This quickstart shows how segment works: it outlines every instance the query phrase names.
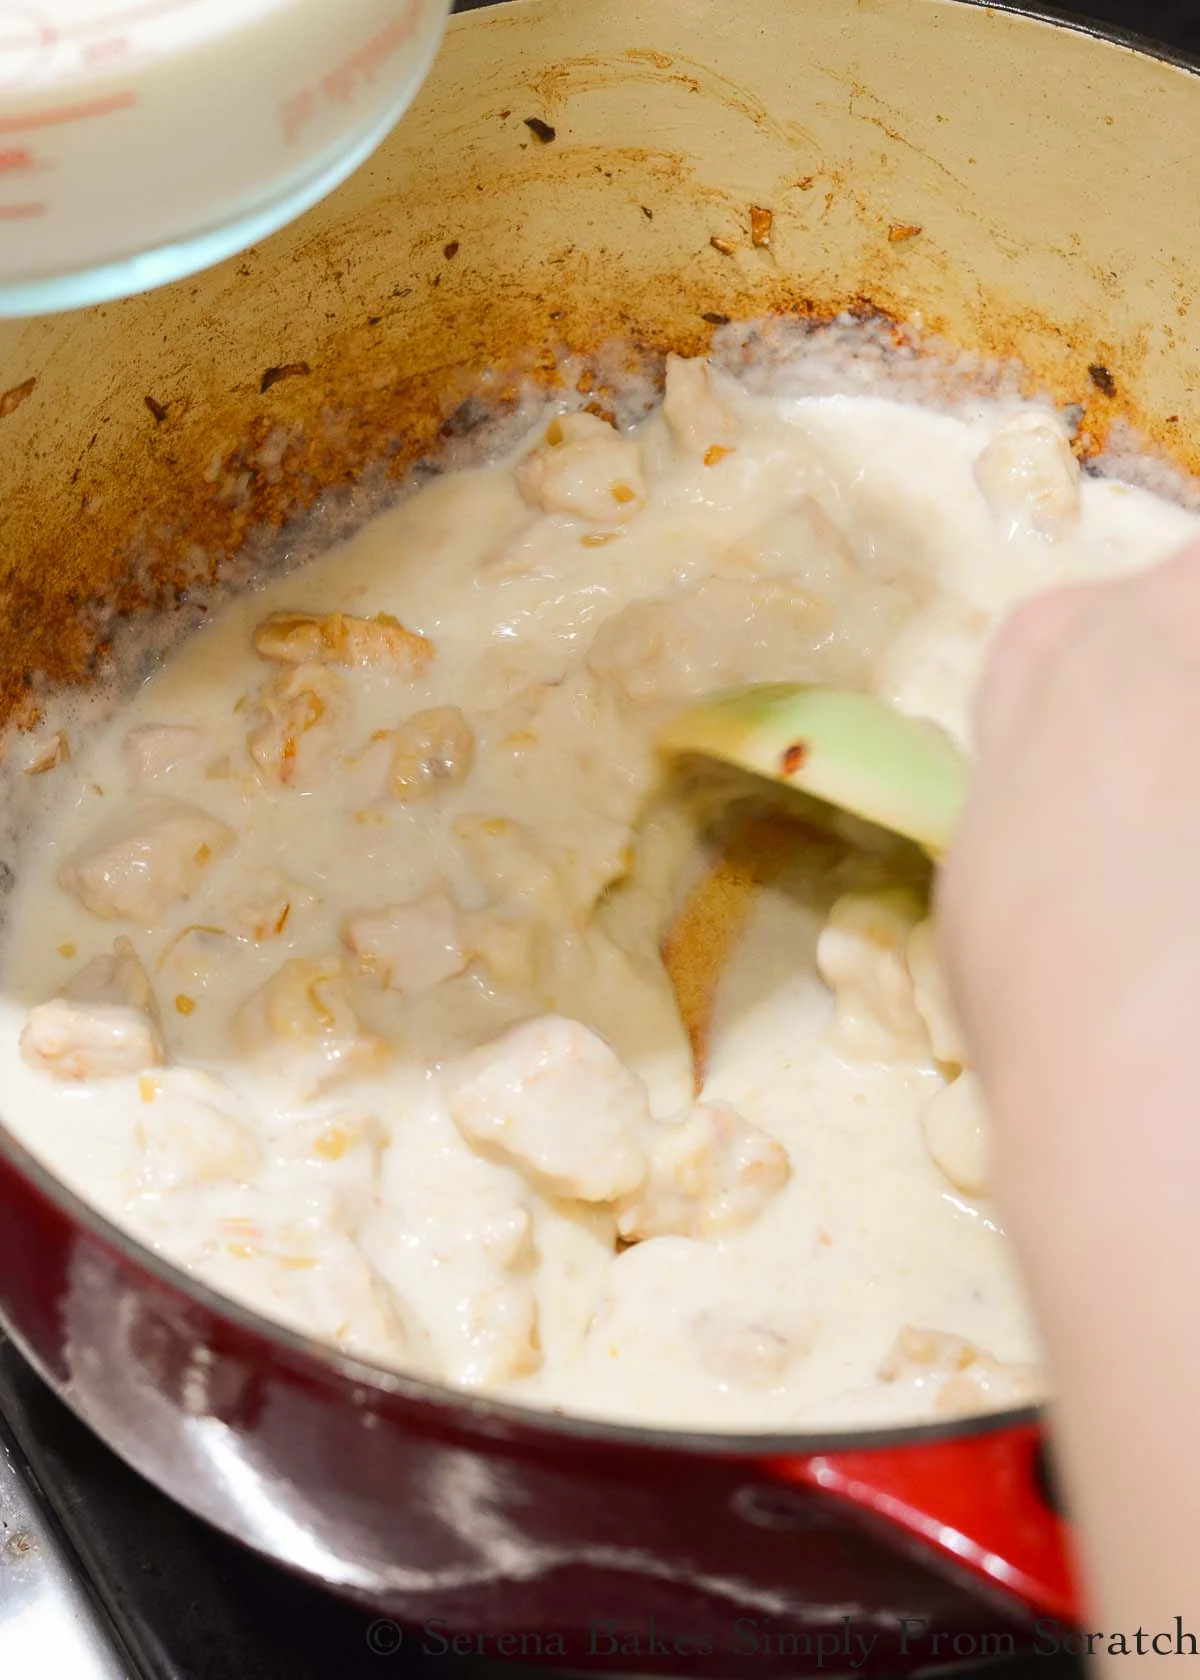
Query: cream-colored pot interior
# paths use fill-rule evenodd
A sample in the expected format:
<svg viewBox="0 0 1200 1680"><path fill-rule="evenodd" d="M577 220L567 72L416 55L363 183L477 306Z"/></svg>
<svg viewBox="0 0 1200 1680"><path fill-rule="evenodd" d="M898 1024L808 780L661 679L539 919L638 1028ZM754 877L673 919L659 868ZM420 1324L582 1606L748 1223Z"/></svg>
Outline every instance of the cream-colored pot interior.
<svg viewBox="0 0 1200 1680"><path fill-rule="evenodd" d="M38 675L85 677L95 654L94 602L171 601L176 586L235 552L255 527L278 522L387 451L397 472L435 444L439 423L488 371L516 366L523 352L564 344L586 351L616 334L649 348L700 349L720 315L874 305L994 354L1016 352L1061 399L1084 402L1097 429L1119 411L1186 456L1197 434L1195 345L1200 341L1200 224L1186 206L1200 163L1196 78L1186 70L1048 23L953 0L753 0L522 0L455 20L426 90L385 148L344 190L290 231L195 282L86 314L6 325L0 333L0 701L7 712ZM751 240L751 207L772 212L766 244Z"/></svg>

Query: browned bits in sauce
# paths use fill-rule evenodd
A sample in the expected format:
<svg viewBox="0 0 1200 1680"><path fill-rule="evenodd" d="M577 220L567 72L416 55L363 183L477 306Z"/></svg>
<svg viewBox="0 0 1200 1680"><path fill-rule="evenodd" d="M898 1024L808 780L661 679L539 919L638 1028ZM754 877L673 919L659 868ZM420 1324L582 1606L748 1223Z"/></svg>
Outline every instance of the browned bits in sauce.
<svg viewBox="0 0 1200 1680"><path fill-rule="evenodd" d="M704 466L709 467L714 467L735 451L728 447L717 445L713 445L708 448L704 457Z"/></svg>
<svg viewBox="0 0 1200 1680"><path fill-rule="evenodd" d="M797 742L789 746L781 757L782 769L786 775L795 775L803 767L807 760L809 751L807 744L803 742Z"/></svg>
<svg viewBox="0 0 1200 1680"><path fill-rule="evenodd" d="M707 323L715 327L722 327L730 324L731 316L715 311L707 311L702 313L701 318Z"/></svg>
<svg viewBox="0 0 1200 1680"><path fill-rule="evenodd" d="M1089 377L1095 387L1105 396L1112 397L1116 395L1116 382L1108 368L1102 364L1097 363L1089 366L1088 371Z"/></svg>
<svg viewBox="0 0 1200 1680"><path fill-rule="evenodd" d="M592 549L603 547L618 539L619 532L612 531L608 532L600 532L586 533L580 537L581 546Z"/></svg>
<svg viewBox="0 0 1200 1680"><path fill-rule="evenodd" d="M627 484L618 484L613 486L611 492L613 500L619 505L627 505L637 500L637 492Z"/></svg>
<svg viewBox="0 0 1200 1680"><path fill-rule="evenodd" d="M288 378L309 376L312 370L307 362L299 361L292 363L271 367L264 371L260 383L260 394L265 394L275 385Z"/></svg>
<svg viewBox="0 0 1200 1680"><path fill-rule="evenodd" d="M560 447L565 439L561 421L555 419L546 430L545 440L549 447Z"/></svg>
<svg viewBox="0 0 1200 1680"><path fill-rule="evenodd" d="M145 395L144 400L145 406L157 424L161 424L167 419L168 411L166 406L150 395Z"/></svg>
<svg viewBox="0 0 1200 1680"><path fill-rule="evenodd" d="M536 117L525 118L525 125L542 144L551 144L557 137L557 130L540 118Z"/></svg>
<svg viewBox="0 0 1200 1680"><path fill-rule="evenodd" d="M887 239L892 243L898 243L907 241L917 237L924 231L921 224L897 223L889 226Z"/></svg>
<svg viewBox="0 0 1200 1680"><path fill-rule="evenodd" d="M446 260L453 260L458 254L461 248L460 242L455 240L446 244L444 248L444 256Z"/></svg>
<svg viewBox="0 0 1200 1680"><path fill-rule="evenodd" d="M722 255L731 256L736 253L737 247L736 242L723 236L713 235L710 239L710 245Z"/></svg>
<svg viewBox="0 0 1200 1680"><path fill-rule="evenodd" d="M32 377L0 395L0 420L7 418L16 411L27 398L32 395L37 383L36 377Z"/></svg>
<svg viewBox="0 0 1200 1680"><path fill-rule="evenodd" d="M809 175L804 177L797 183L799 190L807 192L813 189L815 182L815 176Z"/></svg>
<svg viewBox="0 0 1200 1680"><path fill-rule="evenodd" d="M750 206L751 238L754 248L769 248L772 241L774 214L771 210L758 206Z"/></svg>
<svg viewBox="0 0 1200 1680"><path fill-rule="evenodd" d="M194 999L185 994L180 993L175 997L175 1007L179 1015L186 1017L191 1015L195 1011L196 1003Z"/></svg>
<svg viewBox="0 0 1200 1680"><path fill-rule="evenodd" d="M58 947L58 954L63 958L68 960L74 958L77 954L77 947L72 943L65 943Z"/></svg>

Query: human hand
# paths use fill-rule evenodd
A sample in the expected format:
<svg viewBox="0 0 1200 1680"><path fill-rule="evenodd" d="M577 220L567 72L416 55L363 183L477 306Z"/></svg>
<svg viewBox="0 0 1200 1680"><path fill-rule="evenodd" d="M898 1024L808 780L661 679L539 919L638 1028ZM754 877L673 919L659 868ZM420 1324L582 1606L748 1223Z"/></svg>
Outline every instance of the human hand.
<svg viewBox="0 0 1200 1680"><path fill-rule="evenodd" d="M1198 544L1150 573L1117 582L1062 589L1021 609L999 636L977 700L977 770L960 829L938 886L943 961L989 1110L993 1184L1035 1307L1054 1384L1056 1428L1094 1626L1166 1628L1197 1586L1194 1538L1200 1518L1200 1455L1192 1443L1200 1390L1200 1341L1191 1334L1200 1264L1200 1118L1196 1090L1200 1043L1200 548Z"/></svg>
<svg viewBox="0 0 1200 1680"><path fill-rule="evenodd" d="M1193 1040L1200 1034L1200 549L1198 544L1148 573L1113 582L1061 588L1019 609L999 635L977 699L977 766L970 798L938 888L944 959L976 1067L997 1117L995 1148L1001 1182L1035 1163L1057 1179L1082 1169L1078 1137L1041 1135L1047 1116L1079 1112L1081 1098L1131 1101L1130 1129L1166 1100L1165 1083L1194 1084Z"/></svg>

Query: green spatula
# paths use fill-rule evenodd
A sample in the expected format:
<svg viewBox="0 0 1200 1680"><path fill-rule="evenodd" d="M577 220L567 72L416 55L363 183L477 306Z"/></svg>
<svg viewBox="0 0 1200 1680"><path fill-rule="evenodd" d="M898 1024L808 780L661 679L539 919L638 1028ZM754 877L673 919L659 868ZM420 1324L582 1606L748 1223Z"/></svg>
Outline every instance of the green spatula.
<svg viewBox="0 0 1200 1680"><path fill-rule="evenodd" d="M699 755L719 760L794 788L917 843L935 860L949 847L966 795L969 771L967 759L936 725L901 713L874 696L802 684L774 684L733 690L707 698L675 719L660 736L659 746L668 753Z"/></svg>

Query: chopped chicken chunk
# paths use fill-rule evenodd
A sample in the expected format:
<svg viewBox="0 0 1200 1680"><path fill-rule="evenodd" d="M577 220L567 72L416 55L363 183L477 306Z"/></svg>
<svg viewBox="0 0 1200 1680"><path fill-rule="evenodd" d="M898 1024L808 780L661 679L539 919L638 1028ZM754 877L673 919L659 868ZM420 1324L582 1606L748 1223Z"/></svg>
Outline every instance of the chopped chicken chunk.
<svg viewBox="0 0 1200 1680"><path fill-rule="evenodd" d="M623 698L637 705L671 704L744 682L816 678L818 651L830 632L825 614L808 595L778 581L717 578L673 591L659 598L635 601L601 625L588 654L588 668L601 682L616 685Z"/></svg>
<svg viewBox="0 0 1200 1680"><path fill-rule="evenodd" d="M701 1362L706 1371L723 1383L746 1389L769 1389L781 1381L794 1361L807 1351L809 1337L770 1321L765 1314L763 1320L749 1321L727 1310L702 1312L694 1319L692 1327Z"/></svg>
<svg viewBox="0 0 1200 1680"><path fill-rule="evenodd" d="M682 1121L656 1128L647 1182L618 1205L618 1231L628 1242L672 1234L704 1239L749 1225L789 1177L790 1166L786 1152L780 1145L725 1104L699 1104Z"/></svg>
<svg viewBox="0 0 1200 1680"><path fill-rule="evenodd" d="M461 710L453 705L429 709L415 714L390 735L396 745L389 773L389 788L394 797L405 802L424 800L443 789L455 787L465 781L473 766L475 754L474 735Z"/></svg>
<svg viewBox="0 0 1200 1680"><path fill-rule="evenodd" d="M527 503L548 513L572 515L600 525L614 526L626 523L647 505L648 496L644 477L641 446L633 440L622 438L615 428L596 416L579 412L551 422L543 444L524 457L517 469L517 483Z"/></svg>
<svg viewBox="0 0 1200 1680"><path fill-rule="evenodd" d="M373 914L362 913L349 917L343 925L343 940L356 957L359 975L371 977L384 988L404 993L428 990L463 972L468 965L459 912L445 892L433 891L410 903L390 905Z"/></svg>
<svg viewBox="0 0 1200 1680"><path fill-rule="evenodd" d="M937 724L966 754L972 750L972 703L984 657L988 616L957 600L944 597L915 615L890 642L870 677L873 691L898 710Z"/></svg>
<svg viewBox="0 0 1200 1680"><path fill-rule="evenodd" d="M406 1139L404 1156L385 1169L384 1216L374 1220L364 1237L364 1252L399 1295L415 1307L444 1376L467 1387L483 1387L534 1371L541 1365L533 1225L524 1187L515 1172L482 1159L462 1138L446 1114L434 1114Z"/></svg>
<svg viewBox="0 0 1200 1680"><path fill-rule="evenodd" d="M958 1416L1032 1405L1044 1398L1045 1374L1037 1365L1003 1363L957 1335L905 1325L876 1374L883 1383L908 1382L919 1388L932 1386L936 1392L934 1410L942 1416Z"/></svg>
<svg viewBox="0 0 1200 1680"><path fill-rule="evenodd" d="M924 915L918 895L899 888L844 896L836 901L818 941L817 966L836 999L838 1042L847 1054L860 1060L927 1062L931 1054L928 1032L915 1001L913 980L905 959L911 934Z"/></svg>
<svg viewBox="0 0 1200 1680"><path fill-rule="evenodd" d="M257 944L263 944L286 935L303 912L320 904L319 896L279 871L273 869L266 872L257 882L247 897L236 906L228 918L229 931L235 938Z"/></svg>
<svg viewBox="0 0 1200 1680"><path fill-rule="evenodd" d="M926 1027L935 1059L947 1067L964 1067L968 1061L966 1046L954 1012L938 953L936 928L932 919L925 919L914 928L908 940L906 962L913 981L915 1005Z"/></svg>
<svg viewBox="0 0 1200 1680"><path fill-rule="evenodd" d="M447 1084L449 1112L467 1140L502 1156L555 1196L588 1202L607 1202L637 1189L647 1176L650 1115L645 1089L598 1036L577 1022L549 1016L517 1027L498 1040L467 1056L449 1073Z"/></svg>
<svg viewBox="0 0 1200 1680"><path fill-rule="evenodd" d="M950 1182L967 1196L979 1197L987 1194L989 1183L989 1144L986 1112L978 1082L971 1073L962 1073L926 1103L921 1114L922 1131L931 1157Z"/></svg>
<svg viewBox="0 0 1200 1680"><path fill-rule="evenodd" d="M538 982L538 938L536 929L529 920L488 914L476 914L466 920L467 938L474 957L491 983L500 991L525 996L534 993Z"/></svg>
<svg viewBox="0 0 1200 1680"><path fill-rule="evenodd" d="M310 1298L318 1330L351 1355L396 1363L402 1359L407 1370L416 1374L429 1371L427 1339L414 1333L404 1304L348 1239L331 1246L324 1263L312 1270Z"/></svg>
<svg viewBox="0 0 1200 1680"><path fill-rule="evenodd" d="M178 1068L147 1085L134 1130L139 1156L138 1191L159 1193L187 1186L225 1180L248 1182L261 1164L261 1141L253 1125L237 1111L231 1091L217 1079L197 1070Z"/></svg>
<svg viewBox="0 0 1200 1680"><path fill-rule="evenodd" d="M806 1355L812 1339L812 1316L804 1310L771 1301L767 1291L730 1283L727 1258L717 1247L668 1235L641 1243L619 1255L609 1267L606 1285L589 1333L589 1351L605 1382L624 1365L633 1378L646 1357L652 1357L664 1391L654 1402L655 1416L671 1417L678 1402L733 1388L762 1392L779 1384L792 1364Z"/></svg>
<svg viewBox="0 0 1200 1680"><path fill-rule="evenodd" d="M135 787L159 779L180 766L194 763L203 755L208 741L203 731L190 727L166 725L148 725L131 730L124 742L124 758L130 781Z"/></svg>
<svg viewBox="0 0 1200 1680"><path fill-rule="evenodd" d="M740 424L731 406L717 392L712 365L701 359L686 359L672 354L667 357L663 413L676 446L683 454L712 460L712 452L725 453L735 448L741 435Z"/></svg>
<svg viewBox="0 0 1200 1680"><path fill-rule="evenodd" d="M303 775L320 773L338 743L335 725L345 705L346 690L340 678L320 664L311 663L277 672L258 694L258 708L246 740L247 750L261 777L287 787L301 779Z"/></svg>
<svg viewBox="0 0 1200 1680"><path fill-rule="evenodd" d="M150 927L159 925L172 908L194 896L212 863L232 846L235 836L228 826L195 807L165 799L142 805L95 836L92 841L61 868L59 882L93 914L105 920L126 920Z"/></svg>
<svg viewBox="0 0 1200 1680"><path fill-rule="evenodd" d="M280 1187L280 1202L300 1194L306 1201L321 1195L334 1210L328 1222L347 1232L356 1233L377 1202L381 1156L388 1135L377 1117L355 1113L336 1113L298 1121L274 1141L273 1179Z"/></svg>
<svg viewBox="0 0 1200 1680"><path fill-rule="evenodd" d="M235 1022L239 1048L297 1091L300 1100L307 1100L341 1080L372 1071L384 1061L386 1043L364 1027L354 1008L350 979L344 959L337 957L290 960L242 1005Z"/></svg>
<svg viewBox="0 0 1200 1680"><path fill-rule="evenodd" d="M20 1038L21 1053L28 1064L62 1082L112 1078L136 1074L164 1065L166 1053L158 1010L150 980L131 943L126 938L115 941L113 955L94 958L64 987L59 997L33 1009Z"/></svg>
<svg viewBox="0 0 1200 1680"><path fill-rule="evenodd" d="M1079 467L1063 427L1054 415L1024 412L1005 423L978 457L974 476L994 520L1007 536L1035 535L1054 540L1062 536L1078 517L1080 504Z"/></svg>
<svg viewBox="0 0 1200 1680"><path fill-rule="evenodd" d="M323 665L387 668L411 680L422 674L434 657L434 648L427 638L406 629L398 620L384 613L368 620L340 613L321 615L298 613L274 613L255 630L254 644L258 654L267 659L290 666Z"/></svg>

